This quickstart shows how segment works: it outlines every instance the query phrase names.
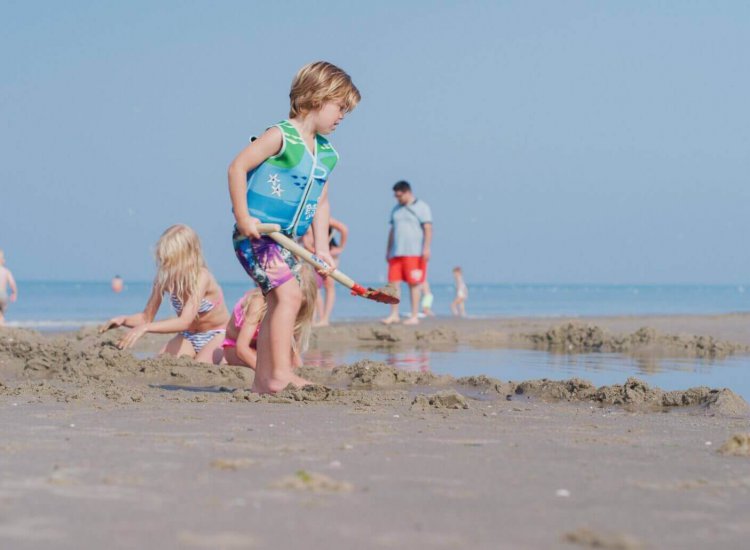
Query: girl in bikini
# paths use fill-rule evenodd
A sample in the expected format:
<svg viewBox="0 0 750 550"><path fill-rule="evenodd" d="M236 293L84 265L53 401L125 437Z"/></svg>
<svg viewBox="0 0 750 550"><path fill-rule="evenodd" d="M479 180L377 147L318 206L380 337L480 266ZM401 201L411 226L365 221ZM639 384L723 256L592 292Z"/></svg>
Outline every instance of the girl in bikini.
<svg viewBox="0 0 750 550"><path fill-rule="evenodd" d="M257 361L257 342L261 323L266 313L268 303L259 288L248 292L235 304L232 315L226 327L226 337L223 342L224 358L229 365L245 366L255 369ZM292 366L296 368L302 365L301 355L308 347L318 290L316 283L314 271L308 266L301 266L301 275L302 304L295 320L293 339L291 343Z"/></svg>
<svg viewBox="0 0 750 550"><path fill-rule="evenodd" d="M140 337L147 333L176 334L159 353L177 356L189 356L201 362L218 364L223 356L221 347L229 314L224 303L222 290L206 266L198 236L190 227L178 224L170 227L163 233L156 245L157 272L150 297L143 312L127 316L113 317L101 328L100 333L123 325L132 329L117 343L120 350L132 347ZM167 294L178 317L154 322L164 294Z"/></svg>

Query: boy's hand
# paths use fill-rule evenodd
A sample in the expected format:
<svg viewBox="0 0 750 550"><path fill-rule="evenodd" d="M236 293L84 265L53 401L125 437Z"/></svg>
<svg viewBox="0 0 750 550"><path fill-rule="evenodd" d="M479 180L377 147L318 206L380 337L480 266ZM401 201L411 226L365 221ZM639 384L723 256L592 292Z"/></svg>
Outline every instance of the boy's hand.
<svg viewBox="0 0 750 550"><path fill-rule="evenodd" d="M132 347L137 341L141 337L147 332L148 325L144 323L133 328L118 342L117 347L122 350Z"/></svg>
<svg viewBox="0 0 750 550"><path fill-rule="evenodd" d="M123 325L125 321L125 316L121 316L117 317L111 319L106 323L100 327L99 332L100 334L112 329L119 327Z"/></svg>
<svg viewBox="0 0 750 550"><path fill-rule="evenodd" d="M430 248L428 247L424 247L423 250L422 255L422 259L423 257L424 261L429 261L431 253Z"/></svg>
<svg viewBox="0 0 750 550"><path fill-rule="evenodd" d="M326 263L329 266L328 269L320 268L315 268L322 276L326 276L332 272L336 267L335 260L331 255L329 250L325 250L327 251L316 252L315 256Z"/></svg>
<svg viewBox="0 0 750 550"><path fill-rule="evenodd" d="M253 239L260 239L261 236L256 226L260 223L260 220L256 218L248 216L237 220L237 228L241 235Z"/></svg>

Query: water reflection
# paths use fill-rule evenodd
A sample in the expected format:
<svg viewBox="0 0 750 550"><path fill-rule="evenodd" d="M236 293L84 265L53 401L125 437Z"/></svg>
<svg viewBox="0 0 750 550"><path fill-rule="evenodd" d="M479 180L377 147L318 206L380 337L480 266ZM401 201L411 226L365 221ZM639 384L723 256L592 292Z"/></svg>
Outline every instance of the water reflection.
<svg viewBox="0 0 750 550"><path fill-rule="evenodd" d="M505 380L516 381L541 378L560 379L576 377L586 379L597 385L623 383L628 377L636 376L653 385L666 389L682 389L694 386L728 387L750 399L750 356L735 356L720 360L712 360L693 358L660 358L649 356L633 356L609 353L564 354L542 351L511 349L485 349L459 346L448 349L389 348L385 347L361 349L313 349L304 355L305 364L329 369L365 359L382 362L398 369L419 372L431 371L437 374L449 374L457 377L483 374Z"/></svg>

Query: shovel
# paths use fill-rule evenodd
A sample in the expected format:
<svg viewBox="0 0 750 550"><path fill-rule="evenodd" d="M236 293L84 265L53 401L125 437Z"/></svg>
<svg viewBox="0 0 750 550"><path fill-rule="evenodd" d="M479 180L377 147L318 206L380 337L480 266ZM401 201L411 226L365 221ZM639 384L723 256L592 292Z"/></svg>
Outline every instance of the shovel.
<svg viewBox="0 0 750 550"><path fill-rule="evenodd" d="M280 226L276 224L260 224L257 226L259 232L268 236L280 245L316 268L326 270L331 269L325 262L290 238L280 232ZM388 288L374 289L370 288L366 288L358 284L352 279L337 269L333 269L328 275L341 284L350 289L352 295L358 296L378 302L388 304L399 304L399 299L391 294Z"/></svg>

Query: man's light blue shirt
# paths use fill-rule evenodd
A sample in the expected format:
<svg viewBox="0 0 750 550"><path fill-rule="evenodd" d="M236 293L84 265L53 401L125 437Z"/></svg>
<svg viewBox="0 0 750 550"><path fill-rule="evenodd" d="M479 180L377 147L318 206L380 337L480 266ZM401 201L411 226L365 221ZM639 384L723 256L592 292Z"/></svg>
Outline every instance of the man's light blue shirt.
<svg viewBox="0 0 750 550"><path fill-rule="evenodd" d="M394 236L390 257L409 256L421 256L423 251L424 235L423 224L432 223L432 217L430 208L423 200L415 199L410 204L406 205L397 204L392 210L390 222L393 228Z"/></svg>

